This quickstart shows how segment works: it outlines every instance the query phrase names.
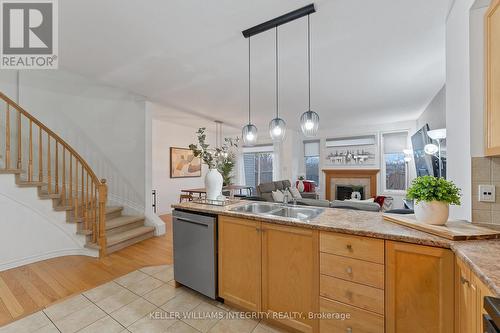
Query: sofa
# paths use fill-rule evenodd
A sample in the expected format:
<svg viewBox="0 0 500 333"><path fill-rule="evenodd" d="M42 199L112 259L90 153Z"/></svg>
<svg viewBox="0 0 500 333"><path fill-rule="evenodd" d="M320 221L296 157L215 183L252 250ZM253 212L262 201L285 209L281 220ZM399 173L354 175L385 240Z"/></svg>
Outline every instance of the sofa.
<svg viewBox="0 0 500 333"><path fill-rule="evenodd" d="M302 199L297 199L297 204L301 205L322 207L347 209L369 211L381 211L380 205L374 202L366 202L344 201L336 200L332 201L317 199L317 193L301 193ZM273 202L272 192L278 190L282 191L291 187L291 182L288 180L280 180L282 181L277 181L259 184L256 189L257 191L257 197L264 201ZM290 202L293 198L289 198Z"/></svg>

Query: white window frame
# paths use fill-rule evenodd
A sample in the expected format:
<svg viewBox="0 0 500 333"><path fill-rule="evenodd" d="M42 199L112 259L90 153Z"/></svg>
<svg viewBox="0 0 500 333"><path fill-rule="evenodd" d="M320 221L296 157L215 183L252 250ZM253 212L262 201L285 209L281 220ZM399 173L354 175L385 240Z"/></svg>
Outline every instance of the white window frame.
<svg viewBox="0 0 500 333"><path fill-rule="evenodd" d="M257 146L247 147L243 147L242 154L244 154L249 153L258 155L259 154L270 154L272 159L273 167L273 181L275 176L276 171L275 170L276 154L274 150L274 146L272 145L255 145ZM260 170L261 166L259 162L257 171L258 179L256 179L256 186L261 183L261 174Z"/></svg>
<svg viewBox="0 0 500 333"><path fill-rule="evenodd" d="M410 133L410 129L403 129L399 130L389 131L380 132L380 168L381 180L380 178L382 192L383 194L406 195L408 189L402 190L386 189L386 169L384 143L384 135L386 134L403 133L407 133L407 138L406 147L409 148ZM410 170L409 166L405 173L407 173L406 177L409 177Z"/></svg>

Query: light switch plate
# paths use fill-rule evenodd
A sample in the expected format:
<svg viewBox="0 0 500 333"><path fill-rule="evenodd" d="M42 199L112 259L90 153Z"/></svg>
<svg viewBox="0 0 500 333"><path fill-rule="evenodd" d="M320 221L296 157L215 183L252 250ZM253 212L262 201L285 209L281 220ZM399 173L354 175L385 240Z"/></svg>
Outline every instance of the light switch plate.
<svg viewBox="0 0 500 333"><path fill-rule="evenodd" d="M495 190L495 186L493 185L479 185L479 201L482 202L488 202L492 203L495 202L496 197Z"/></svg>

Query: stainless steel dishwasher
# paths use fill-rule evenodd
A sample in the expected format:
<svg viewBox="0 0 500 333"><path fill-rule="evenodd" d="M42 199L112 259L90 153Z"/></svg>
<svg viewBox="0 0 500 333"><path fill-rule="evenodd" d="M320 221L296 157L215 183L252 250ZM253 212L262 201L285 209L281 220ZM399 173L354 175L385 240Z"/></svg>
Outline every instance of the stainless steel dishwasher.
<svg viewBox="0 0 500 333"><path fill-rule="evenodd" d="M217 220L215 216L204 215L183 211L173 210L173 240L174 262L174 280L215 300L217 296L217 261L216 244Z"/></svg>

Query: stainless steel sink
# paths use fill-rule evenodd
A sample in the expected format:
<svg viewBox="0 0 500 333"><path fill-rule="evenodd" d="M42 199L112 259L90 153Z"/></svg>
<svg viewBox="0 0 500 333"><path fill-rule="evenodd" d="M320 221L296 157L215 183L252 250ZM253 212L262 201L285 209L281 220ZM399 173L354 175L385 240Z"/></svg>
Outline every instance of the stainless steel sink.
<svg viewBox="0 0 500 333"><path fill-rule="evenodd" d="M246 213L252 213L257 215L268 216L284 217L301 221L308 221L313 219L323 213L325 209L319 208L296 206L285 206L280 204L264 203L251 203L244 205L240 206L230 209L232 211Z"/></svg>
<svg viewBox="0 0 500 333"><path fill-rule="evenodd" d="M273 215L283 217L291 218L301 220L301 221L314 219L316 217L321 214L324 210L320 208L312 208L292 207L284 207L269 214Z"/></svg>
<svg viewBox="0 0 500 333"><path fill-rule="evenodd" d="M259 214L268 213L279 208L280 208L280 206L276 204L264 203L253 203L245 205L236 207L230 210L233 211L248 213L252 213Z"/></svg>

